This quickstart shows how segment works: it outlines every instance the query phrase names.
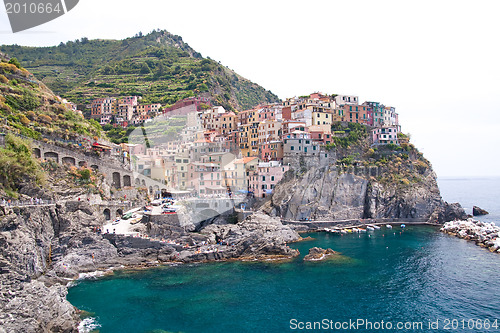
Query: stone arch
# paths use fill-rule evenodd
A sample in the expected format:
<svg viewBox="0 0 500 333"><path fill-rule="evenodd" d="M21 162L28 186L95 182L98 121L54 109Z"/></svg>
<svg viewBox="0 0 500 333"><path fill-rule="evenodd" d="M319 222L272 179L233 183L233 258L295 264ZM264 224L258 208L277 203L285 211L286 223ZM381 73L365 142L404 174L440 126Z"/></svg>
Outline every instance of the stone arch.
<svg viewBox="0 0 500 333"><path fill-rule="evenodd" d="M146 183L144 179L142 181L142 185L145 186L146 186Z"/></svg>
<svg viewBox="0 0 500 333"><path fill-rule="evenodd" d="M118 210L117 208L116 215L117 217L121 217L123 215L123 211L120 207Z"/></svg>
<svg viewBox="0 0 500 333"><path fill-rule="evenodd" d="M111 220L111 214L110 209L106 208L103 212L105 220L107 221Z"/></svg>
<svg viewBox="0 0 500 333"><path fill-rule="evenodd" d="M62 163L65 164L66 164L74 166L76 165L76 161L75 158L68 156L66 156L62 158Z"/></svg>
<svg viewBox="0 0 500 333"><path fill-rule="evenodd" d="M41 156L41 150L38 148L33 148L33 154L34 154L36 158L41 158L42 154Z"/></svg>
<svg viewBox="0 0 500 333"><path fill-rule="evenodd" d="M47 160L49 159L53 160L57 163L59 163L59 157L58 153L52 152L46 152L44 155L44 159Z"/></svg>
<svg viewBox="0 0 500 333"><path fill-rule="evenodd" d="M121 187L121 180L120 173L118 172L113 172L112 175L112 184L116 189L120 189Z"/></svg>
<svg viewBox="0 0 500 333"><path fill-rule="evenodd" d="M99 170L99 167L96 165L91 165L91 167L94 171Z"/></svg>
<svg viewBox="0 0 500 333"><path fill-rule="evenodd" d="M79 167L86 167L87 166L87 162L85 161L79 161L78 164Z"/></svg>
<svg viewBox="0 0 500 333"><path fill-rule="evenodd" d="M130 175L124 175L123 178L123 186L128 187L126 186L130 187L131 185L131 179Z"/></svg>
<svg viewBox="0 0 500 333"><path fill-rule="evenodd" d="M151 186L149 186L149 194L153 194L153 187Z"/></svg>
<svg viewBox="0 0 500 333"><path fill-rule="evenodd" d="M136 186L140 186L141 184L141 182L139 178L136 178L135 181Z"/></svg>

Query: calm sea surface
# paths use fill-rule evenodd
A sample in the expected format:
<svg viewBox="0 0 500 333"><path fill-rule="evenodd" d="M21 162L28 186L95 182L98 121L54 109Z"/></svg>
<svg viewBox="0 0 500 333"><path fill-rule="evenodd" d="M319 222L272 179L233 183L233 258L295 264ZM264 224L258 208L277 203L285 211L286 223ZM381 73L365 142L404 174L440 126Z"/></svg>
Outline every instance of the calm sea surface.
<svg viewBox="0 0 500 333"><path fill-rule="evenodd" d="M350 234L342 236L323 233L308 234L315 240L293 244L302 253L299 258L283 263L237 262L171 266L135 272L123 271L102 279L81 281L69 291L68 300L78 308L90 312L100 332L291 332L301 331L372 332L378 331L395 332L499 332L500 328L494 328L494 320L500 321L500 255L491 253L469 242L439 233L435 227L415 227L383 229L368 234ZM462 202L467 209L475 204L491 212L490 221L499 215L497 199L490 196L499 190L499 180L439 180L444 200ZM335 249L343 254L332 260L310 263L301 260L312 246ZM324 321L331 330L298 330L298 325ZM355 329L336 330L334 325L359 320L359 326ZM375 329L383 322L393 325L393 330ZM487 320L492 324L488 330L478 325ZM398 323L413 328L396 330ZM491 190L490 195L483 192ZM468 319L480 319L473 322Z"/></svg>
<svg viewBox="0 0 500 333"><path fill-rule="evenodd" d="M468 214L472 214L472 208L474 205L484 209L491 214L476 218L486 222L494 222L500 226L500 177L496 178L439 178L438 181L443 199L449 202L460 202Z"/></svg>

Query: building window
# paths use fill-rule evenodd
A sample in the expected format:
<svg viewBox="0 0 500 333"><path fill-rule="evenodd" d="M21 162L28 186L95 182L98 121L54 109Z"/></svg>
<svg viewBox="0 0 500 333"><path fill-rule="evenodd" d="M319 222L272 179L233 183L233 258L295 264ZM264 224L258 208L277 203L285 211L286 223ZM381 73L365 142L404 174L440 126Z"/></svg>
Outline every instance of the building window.
<svg viewBox="0 0 500 333"><path fill-rule="evenodd" d="M271 181L274 181L275 179L275 177L273 176L271 176Z"/></svg>

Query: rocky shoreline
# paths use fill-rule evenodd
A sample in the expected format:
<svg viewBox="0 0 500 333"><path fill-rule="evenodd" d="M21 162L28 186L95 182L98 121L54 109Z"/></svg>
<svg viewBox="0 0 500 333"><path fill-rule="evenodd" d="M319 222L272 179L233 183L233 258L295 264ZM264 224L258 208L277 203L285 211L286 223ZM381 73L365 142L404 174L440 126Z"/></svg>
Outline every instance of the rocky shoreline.
<svg viewBox="0 0 500 333"><path fill-rule="evenodd" d="M66 299L68 284L76 279L94 274L98 271L109 273L117 269L138 269L170 264L236 260L289 260L299 255L298 251L288 247L290 243L303 240L294 226L284 225L279 218L270 216L262 211L255 212L239 223L231 224L223 221L218 224L210 224L196 232L186 230L179 226L167 225L155 226L154 231L161 239L147 239L122 235L95 233L95 227L103 226L104 220L98 210L87 202L69 200L52 206L18 207L0 210L0 332L76 332L81 319L78 311ZM334 251L322 249L309 255L311 260L324 259L332 255Z"/></svg>
<svg viewBox="0 0 500 333"><path fill-rule="evenodd" d="M78 312L66 299L68 284L84 274L92 274L97 271L110 272L116 269L146 268L171 263L189 263L228 260L281 260L293 258L299 254L297 250L291 249L287 244L301 239L298 233L288 226L281 225L280 220L258 212L238 224L209 225L199 232L187 232L180 228L169 228L170 239L174 239L176 243L171 243L120 235L95 233L94 227L102 225L103 219L93 207L86 202L67 201L54 206L20 207L0 211L0 332L76 332L80 319Z"/></svg>
<svg viewBox="0 0 500 333"><path fill-rule="evenodd" d="M476 242L474 243L479 246L486 248L491 252L500 253L500 228L493 223L486 223L470 218L466 220L446 222L440 230L445 233L467 240Z"/></svg>

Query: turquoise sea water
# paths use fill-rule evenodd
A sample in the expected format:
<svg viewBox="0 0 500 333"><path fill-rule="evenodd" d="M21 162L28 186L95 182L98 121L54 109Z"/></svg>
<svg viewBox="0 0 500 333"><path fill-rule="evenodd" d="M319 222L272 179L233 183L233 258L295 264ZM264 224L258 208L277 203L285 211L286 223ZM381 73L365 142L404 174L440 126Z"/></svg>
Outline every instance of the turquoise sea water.
<svg viewBox="0 0 500 333"><path fill-rule="evenodd" d="M328 330L339 332L373 332L377 331L398 332L498 332L500 329L467 328L468 319L500 320L500 255L491 253L468 242L437 232L437 228L414 226L401 230L398 226L391 230L384 228L373 233L340 235L321 233L310 233L314 240L293 244L301 253L300 257L286 263L235 262L172 266L140 271L123 271L102 279L82 281L69 290L68 300L77 307L92 313L102 332L152 332L156 330L171 332L286 332L307 331L294 329L293 318L299 322L317 322L325 319L340 323L360 319L376 324L382 321L392 324L414 322L414 328L405 330L380 330L360 325L357 330ZM324 262L303 262L302 258L312 246L335 249L343 255ZM456 329L445 330L446 319L459 321ZM437 320L439 325L438 329L428 327Z"/></svg>

